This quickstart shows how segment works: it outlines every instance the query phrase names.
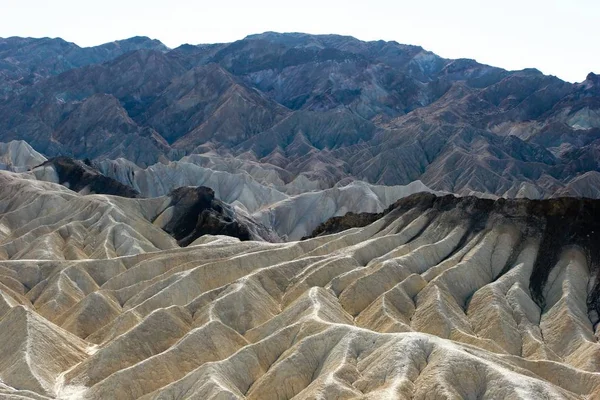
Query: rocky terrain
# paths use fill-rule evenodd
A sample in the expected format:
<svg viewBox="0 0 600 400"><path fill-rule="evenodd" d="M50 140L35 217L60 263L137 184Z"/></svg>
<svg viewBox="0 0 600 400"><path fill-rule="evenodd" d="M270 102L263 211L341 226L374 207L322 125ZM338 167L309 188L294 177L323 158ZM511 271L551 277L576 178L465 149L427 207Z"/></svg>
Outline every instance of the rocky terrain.
<svg viewBox="0 0 600 400"><path fill-rule="evenodd" d="M466 59L446 60L417 46L382 41L364 42L346 36L266 33L224 44L184 45L172 50L148 38L134 38L93 48L81 48L58 39L3 39L0 46L0 75L5 76L4 98L0 103L0 141L25 140L45 156L63 155L96 161L127 159L142 168L188 156L223 170L239 169L266 176L278 186L329 189L341 180L360 180L379 185L406 185L418 179L433 190L465 194L491 194L495 196L543 198L559 195L599 197L600 78L591 72L581 83L571 84L533 69L507 71Z"/></svg>
<svg viewBox="0 0 600 400"><path fill-rule="evenodd" d="M225 168L218 164L202 167L207 162L198 157L186 157L179 161L166 164L159 163L144 169L138 167L126 160L106 161L99 163L99 169L110 177L134 188L148 197L165 195L175 188L182 186L207 186L214 190L218 198L237 207L265 225L270 227L283 239L297 240L311 233L317 225L335 216L341 216L349 212L380 212L399 198L415 193L432 190L419 181L412 182L407 185L387 186L373 185L360 181L340 181L333 188L317 190L305 181L297 180L287 184L283 184L275 174L260 167L248 169Z"/></svg>
<svg viewBox="0 0 600 400"><path fill-rule="evenodd" d="M29 171L23 176L47 182L58 183L80 194L105 194L133 198L180 197L187 206L178 218L184 224L190 220L190 215L199 215L191 220L200 224L196 229L184 229L187 234L176 238L181 240L193 231L192 240L203 234L227 234L243 239L253 239L275 241L297 240L309 234L320 224L335 216L342 216L349 212L380 212L398 199L419 192L433 192L419 181L403 186L378 186L359 181L339 182L334 188L312 191L301 182L279 186L273 175L260 168L248 170L237 170L229 163L224 166L215 162L221 159L211 159L211 168L200 166L206 164L204 157L186 157L179 161L166 164L159 163L144 169L124 159L108 160L98 163L87 160L81 161L62 156L47 160L24 142L12 142L7 144L0 143L0 150L7 150L0 157L16 161L11 164L11 171ZM31 167L31 160L35 160L41 164ZM179 243L190 243L189 239ZM206 219L210 215L218 217ZM179 222L170 225L180 226Z"/></svg>
<svg viewBox="0 0 600 400"><path fill-rule="evenodd" d="M207 187L180 187L160 197L144 198L134 189L100 173L94 167L83 162L64 157L58 157L46 161L27 172L16 174L8 174L3 177L14 190L21 190L38 193L39 198L32 202L36 207L36 212L60 224L59 220L53 219L68 216L68 220L79 228L82 223L86 226L90 221L95 223L98 217L96 207L103 202L110 210L114 207L116 212L130 217L135 215L162 229L176 239L179 246L187 246L205 234L224 234L244 240L280 241L279 237L268 228L242 213L238 212L235 208L215 198L213 190ZM151 208L139 214L128 215L129 205L123 208L120 205L123 200L138 198ZM43 193L57 191L56 186L39 186L33 183L33 188L28 187L32 181L38 181L43 185L47 183L59 184L64 188L69 188L66 200L53 204L56 199L55 193ZM76 236L81 239L94 234L85 229ZM9 207L29 206L28 200L24 203L9 204ZM62 232L57 242L62 244ZM51 231L49 236L53 237L57 232ZM107 223L108 227L113 230L112 223ZM31 246L35 246L40 242L36 241ZM9 190L7 185L3 190ZM110 220L116 219L111 215Z"/></svg>
<svg viewBox="0 0 600 400"><path fill-rule="evenodd" d="M8 38L0 38L0 96L9 96L14 92L18 92L44 79L72 69L92 64L98 64L115 58L125 53L143 49L162 51L169 50L160 41L142 37L136 37L104 44L99 46L82 48L73 43L67 42L60 38L32 38L10 37Z"/></svg>
<svg viewBox="0 0 600 400"><path fill-rule="evenodd" d="M581 83L571 84L533 70L507 71L468 60L447 60L416 46L381 41L363 42L347 36L266 33L229 43L168 48L159 41L138 37L86 49L59 39L0 38L0 400L148 399L600 399L600 78L592 73Z"/></svg>
<svg viewBox="0 0 600 400"><path fill-rule="evenodd" d="M205 235L225 235L237 238L241 240L254 240L279 241L278 236L272 232L265 226L237 211L229 205L216 198L213 190L207 187L187 187L178 188L169 193L170 202L168 210L170 218L162 228L175 238L180 246L185 246L189 245L199 238Z"/></svg>
<svg viewBox="0 0 600 400"><path fill-rule="evenodd" d="M24 141L12 141L8 143L4 143L0 142L0 170L6 170L14 172L24 172L34 167L38 166L47 160L44 156L36 151Z"/></svg>
<svg viewBox="0 0 600 400"><path fill-rule="evenodd" d="M132 198L139 197L139 193L130 187L114 179L105 176L98 171L94 169L89 161L83 162L66 157L61 156L50 159L31 169L36 177L53 182L59 183L76 192L87 194L106 194Z"/></svg>
<svg viewBox="0 0 600 400"><path fill-rule="evenodd" d="M59 184L32 179L31 174L0 172L0 337L0 397L8 399L217 399L366 398L595 399L600 392L598 245L600 200L566 198L546 200L493 200L419 193L402 199L368 225L297 242L279 243L244 241L227 236L204 235L182 248L162 227L182 213L176 207L188 193L179 191L174 198L143 199L93 194L81 195ZM208 201L210 194L199 190L196 199Z"/></svg>

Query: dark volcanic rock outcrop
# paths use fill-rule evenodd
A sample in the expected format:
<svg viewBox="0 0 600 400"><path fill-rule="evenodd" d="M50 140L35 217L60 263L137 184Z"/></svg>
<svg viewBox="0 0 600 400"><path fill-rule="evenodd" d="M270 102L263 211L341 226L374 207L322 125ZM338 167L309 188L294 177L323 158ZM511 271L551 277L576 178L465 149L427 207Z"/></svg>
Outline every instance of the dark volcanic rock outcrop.
<svg viewBox="0 0 600 400"><path fill-rule="evenodd" d="M577 249L585 255L590 274L595 277L600 271L600 200L583 198L558 198L543 200L515 199L484 199L470 196L458 197L451 195L439 197L429 193L418 193L399 200L381 214L358 214L349 213L342 217L335 217L322 224L312 233L311 237L337 233L350 228L362 227L382 219L377 231L384 232L400 219L405 226L424 217L427 221L427 229L432 226L452 226L465 228L461 242L466 243L483 236L491 230L506 227L506 232L518 238L511 250L512 254L504 266L506 271L517 261L515 257L528 245L536 243L538 249L529 282L529 288L533 298L543 310L546 306L547 286L554 267L567 261L560 259L562 255L571 248ZM588 312L596 324L600 315L600 283L596 282L595 286L589 288L587 295ZM421 230L417 230L413 240L421 234ZM460 251L460 244L456 249Z"/></svg>
<svg viewBox="0 0 600 400"><path fill-rule="evenodd" d="M261 240L274 241L274 238L265 227L246 217L239 214L229 205L215 198L214 191L208 187L180 187L168 194L171 199L172 215L170 220L163 229L174 237L182 247L187 246L200 237L207 234L214 235L224 235L236 237L243 241L248 240Z"/></svg>
<svg viewBox="0 0 600 400"><path fill-rule="evenodd" d="M266 228L249 217L241 214L228 204L216 198L213 190L206 187L180 187L169 193L170 202L167 208L160 211L161 218L168 220L163 229L177 240L181 246L187 246L199 237L207 234L214 235L225 235L235 237L241 240L255 240L278 241L277 237ZM56 173L59 183L77 192L84 194L104 194L130 198L141 198L141 194L131 187L104 175L95 168L89 160L81 161L62 156L50 159L34 169L34 173L44 174L44 168L52 168ZM161 215L166 212L167 216Z"/></svg>
<svg viewBox="0 0 600 400"><path fill-rule="evenodd" d="M125 185L114 179L104 175L94 168L89 161L87 163L63 156L50 159L39 166L40 168L51 167L56 171L58 177L59 183L76 192L83 192L93 194L105 194L131 198L141 197L139 193L129 186Z"/></svg>
<svg viewBox="0 0 600 400"><path fill-rule="evenodd" d="M363 227L369 225L382 217L387 213L369 213L365 212L361 213L356 213L350 212L342 216L332 217L318 226L309 236L302 238L302 240L341 232L350 229Z"/></svg>

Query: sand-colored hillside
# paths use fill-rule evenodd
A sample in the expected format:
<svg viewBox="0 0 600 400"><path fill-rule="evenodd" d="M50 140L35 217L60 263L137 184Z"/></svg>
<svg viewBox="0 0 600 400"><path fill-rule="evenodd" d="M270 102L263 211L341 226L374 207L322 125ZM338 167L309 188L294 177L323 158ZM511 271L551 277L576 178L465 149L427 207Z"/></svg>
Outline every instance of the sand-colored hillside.
<svg viewBox="0 0 600 400"><path fill-rule="evenodd" d="M397 204L397 208L371 225L304 241L287 243L245 242L222 236L203 236L187 248L178 248L172 238L144 218L160 209L157 200L119 199L108 196L82 196L54 184L18 178L14 174L2 172L0 296L0 399L439 399L596 399L600 397L600 330L594 300L598 290L596 256L589 244L598 237L584 230L594 225L584 217L598 207L594 200L532 204L528 201L503 202L416 194ZM560 219L569 217L571 225L566 232L552 230Z"/></svg>

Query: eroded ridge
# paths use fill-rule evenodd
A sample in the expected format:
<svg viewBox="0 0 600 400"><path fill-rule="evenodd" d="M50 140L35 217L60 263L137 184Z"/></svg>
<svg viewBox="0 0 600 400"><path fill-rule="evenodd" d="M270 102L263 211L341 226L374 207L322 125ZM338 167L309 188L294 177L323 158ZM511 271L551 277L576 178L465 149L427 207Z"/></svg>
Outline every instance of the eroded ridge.
<svg viewBox="0 0 600 400"><path fill-rule="evenodd" d="M2 193L0 293L0 398L39 399L274 399L351 398L444 399L466 398L489 399L596 399L600 393L600 344L598 263L600 201L573 199L497 201L418 194L399 201L368 226L290 243L243 242L225 236L203 236L188 247L179 249L172 238L142 217L152 208L148 200L78 195L54 185L37 182L6 182Z"/></svg>

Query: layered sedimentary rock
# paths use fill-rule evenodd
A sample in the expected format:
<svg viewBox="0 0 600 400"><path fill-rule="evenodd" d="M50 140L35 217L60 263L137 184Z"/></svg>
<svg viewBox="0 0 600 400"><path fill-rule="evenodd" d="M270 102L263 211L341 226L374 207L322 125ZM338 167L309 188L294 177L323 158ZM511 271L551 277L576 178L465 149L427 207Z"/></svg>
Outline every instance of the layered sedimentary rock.
<svg viewBox="0 0 600 400"><path fill-rule="evenodd" d="M55 157L41 164L33 169L33 174L39 179L59 183L76 192L88 194L106 194L132 198L139 197L139 193L131 187L109 177L105 176L95 169L88 160L84 162L66 157Z"/></svg>
<svg viewBox="0 0 600 400"><path fill-rule="evenodd" d="M171 219L173 210L177 209L179 214L165 229L181 243L188 244L203 234L225 234L245 240L251 239L272 241L297 240L309 234L321 223L335 216L341 216L349 212L380 212L397 199L418 192L431 190L418 181L405 186L377 186L358 181L341 183L330 189L307 191L294 195L283 193L266 183L260 183L247 173L233 173L205 168L186 160L167 164L157 164L145 169L140 168L122 159L93 165L88 159L84 162L65 157L55 157L32 169L27 175L39 180L61 184L80 194L105 194L131 198L142 197L170 197L172 202L166 213ZM302 190L297 185L294 190Z"/></svg>
<svg viewBox="0 0 600 400"><path fill-rule="evenodd" d="M95 175L93 170L70 159L64 166L73 183L81 191L77 192L60 185L39 177L58 179L59 174L54 168L58 166L53 162L26 174L16 174L0 171L0 181L2 185L0 210L3 214L0 234L6 237L5 243L0 246L0 259L10 259L28 254L35 258L57 249L63 249L50 257L65 257L69 259L95 258L97 251L106 257L161 250L179 245L186 246L204 234L225 234L245 240L279 240L267 228L214 197L214 192L204 187L190 187L180 188L164 196L146 199L137 197L133 190L109 178ZM125 189L124 193L111 194L116 189ZM103 193L93 192L105 188ZM132 198L126 197L129 192Z"/></svg>
<svg viewBox="0 0 600 400"><path fill-rule="evenodd" d="M397 199L419 192L431 192L431 190L420 181L416 181L404 186L388 186L372 185L359 181L354 181L347 185L337 185L330 189L308 192L292 196L287 199L266 206L251 214L254 219L273 229L281 237L287 240L297 240L309 234L321 223L332 217L344 215L349 212L381 212Z"/></svg>
<svg viewBox="0 0 600 400"><path fill-rule="evenodd" d="M297 179L285 184L279 177L277 172L260 165L213 156L189 156L179 161L166 164L158 163L146 168L141 168L124 159L99 162L98 167L105 175L134 188L146 196L159 196L164 195L181 186L206 186L214 191L217 198L238 208L241 215L246 214L270 229L283 240L297 240L309 234L320 224L335 216L342 216L349 212L380 212L398 199L414 193L432 190L419 181L404 185L393 186L373 185L360 181L340 181L333 188L322 189L303 179Z"/></svg>
<svg viewBox="0 0 600 400"><path fill-rule="evenodd" d="M46 158L41 154L34 150L29 144L24 141L10 141L12 142L4 143L0 142L0 170L6 170L16 172L23 172L41 164L46 161Z"/></svg>
<svg viewBox="0 0 600 400"><path fill-rule="evenodd" d="M2 188L0 192L0 234L2 238L0 258L6 261L17 258L42 259L83 259L104 258L162 250L177 247L176 241L159 227L149 223L164 212L170 203L170 198L166 197L150 199L132 199L123 197L102 195L82 195L58 184L36 180L27 174L17 174L0 171L0 181Z"/></svg>
<svg viewBox="0 0 600 400"><path fill-rule="evenodd" d="M216 170L202 166L184 159L180 161L167 163L158 163L146 168L141 168L129 161L122 159L114 161L105 161L98 164L99 168L105 175L132 187L146 197L156 197L165 195L181 186L206 186L214 190L216 197L230 204L242 206L249 212L254 212L262 207L287 198L285 194L276 188L258 181L248 174L241 171L233 172Z"/></svg>
<svg viewBox="0 0 600 400"><path fill-rule="evenodd" d="M56 184L15 178L16 174L0 173L4 187L0 222L3 259L0 263L0 337L9 338L0 354L1 394L7 398L156 399L250 399L369 398L594 399L600 392L600 377L598 251L600 201L579 199L527 200L490 200L418 193L400 200L369 225L297 242L269 243L206 235L184 249L144 217L156 211L158 199L132 199L95 195L82 196ZM89 215L74 216L77 203L98 204ZM35 241L30 251L19 251Z"/></svg>

